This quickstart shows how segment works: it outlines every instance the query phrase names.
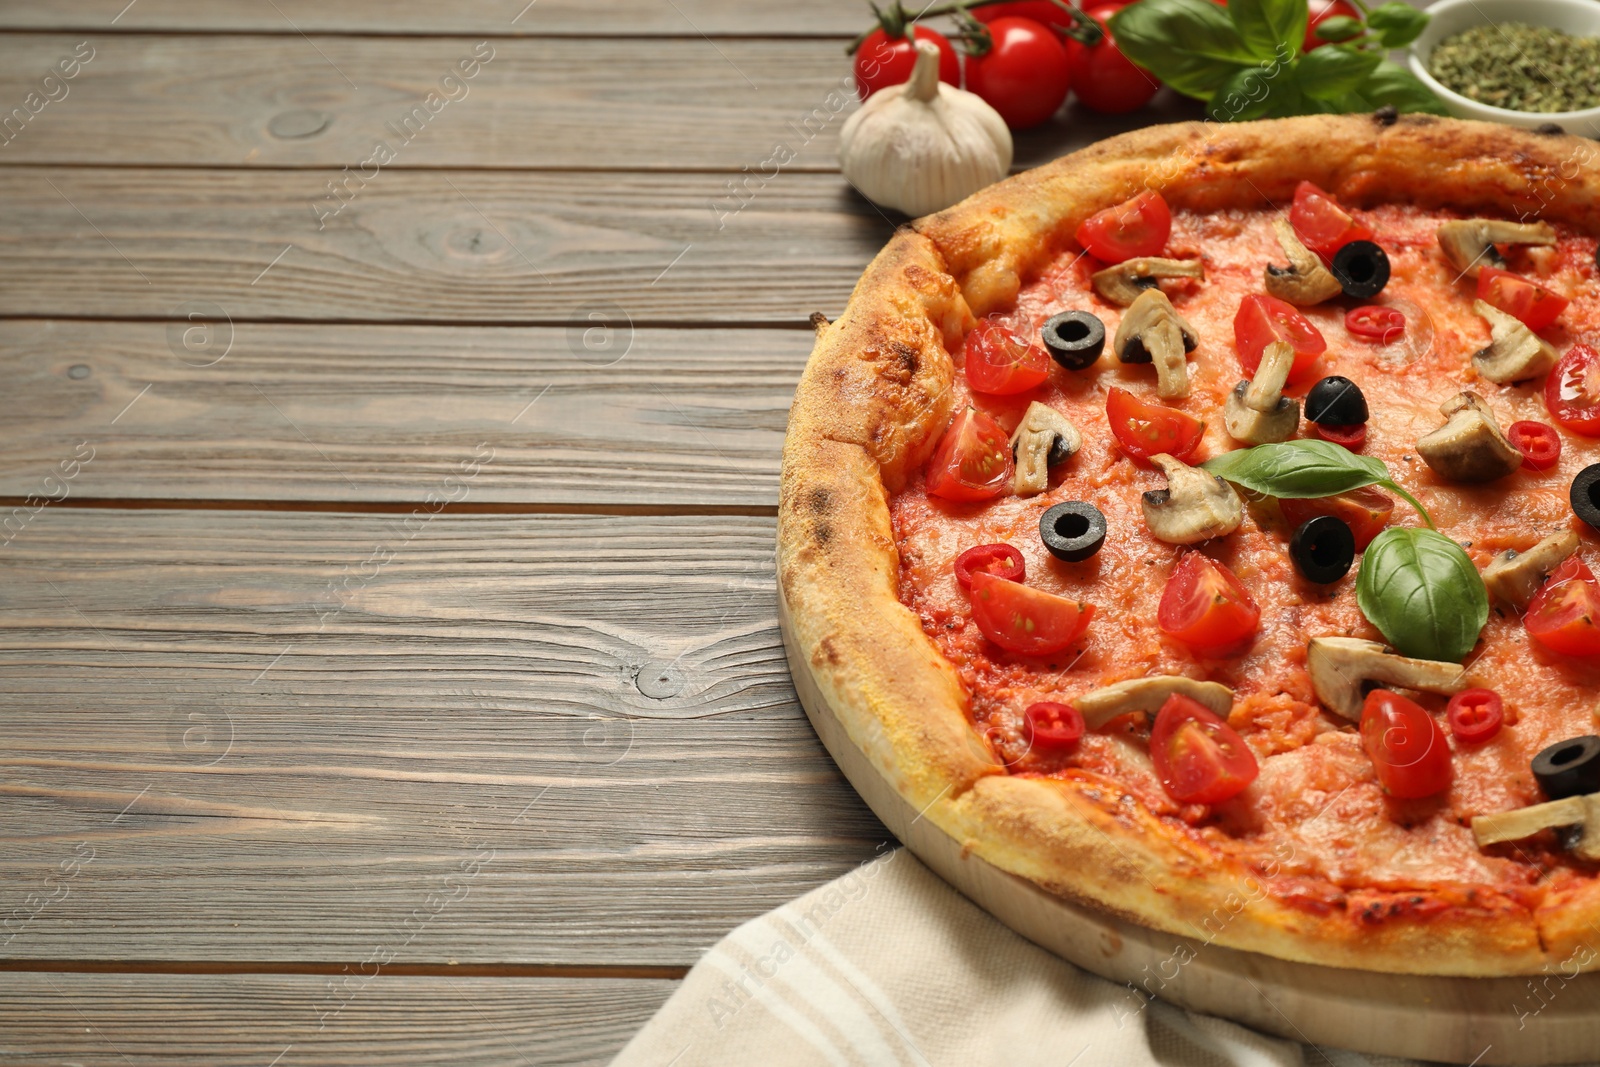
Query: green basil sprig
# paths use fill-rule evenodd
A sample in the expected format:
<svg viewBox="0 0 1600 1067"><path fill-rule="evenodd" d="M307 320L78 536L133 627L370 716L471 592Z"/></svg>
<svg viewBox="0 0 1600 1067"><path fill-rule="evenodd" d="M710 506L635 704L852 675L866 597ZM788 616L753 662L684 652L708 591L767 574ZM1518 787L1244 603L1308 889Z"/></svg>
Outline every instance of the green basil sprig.
<svg viewBox="0 0 1600 1067"><path fill-rule="evenodd" d="M1433 529L1389 528L1377 536L1363 553L1357 584L1358 607L1401 654L1422 659L1459 662L1472 650L1489 615L1489 601L1484 583L1472 561L1456 543Z"/></svg>
<svg viewBox="0 0 1600 1067"><path fill-rule="evenodd" d="M1397 493L1415 508L1431 529L1433 525L1431 518L1420 502L1391 478L1387 465L1374 458L1357 455L1342 446L1323 440L1294 440L1232 451L1206 461L1201 466L1215 475L1257 493L1278 498L1309 499L1336 495L1367 486L1378 485Z"/></svg>
<svg viewBox="0 0 1600 1067"><path fill-rule="evenodd" d="M1398 110L1446 114L1439 99L1411 73L1384 57L1386 52L1412 43L1426 25L1429 16L1398 0L1369 9L1362 0L1356 0L1364 19L1333 19L1318 27L1318 36L1334 42L1302 55L1307 22L1306 0L1231 0L1225 9L1208 0L1138 0L1114 14L1108 22L1118 47L1126 56L1184 94L1209 102L1208 113L1220 122L1302 114L1370 111L1389 104Z"/></svg>

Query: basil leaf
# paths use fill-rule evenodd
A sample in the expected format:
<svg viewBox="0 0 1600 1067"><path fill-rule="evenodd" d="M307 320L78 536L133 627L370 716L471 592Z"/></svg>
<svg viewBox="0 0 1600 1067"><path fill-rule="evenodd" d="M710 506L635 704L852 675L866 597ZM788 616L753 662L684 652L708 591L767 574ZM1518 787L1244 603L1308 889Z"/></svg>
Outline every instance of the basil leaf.
<svg viewBox="0 0 1600 1067"><path fill-rule="evenodd" d="M1220 122L1253 120L1265 116L1272 106L1273 80L1262 66L1251 66L1235 73L1215 93L1208 104L1207 113L1210 118Z"/></svg>
<svg viewBox="0 0 1600 1067"><path fill-rule="evenodd" d="M1321 22L1314 31L1314 36L1319 40L1336 42L1348 40L1361 35L1366 29L1360 20L1346 16L1337 16Z"/></svg>
<svg viewBox="0 0 1600 1067"><path fill-rule="evenodd" d="M1460 663L1475 645L1490 611L1485 585L1469 557L1455 542L1433 530L1417 528L1390 528L1378 535L1364 552L1357 582L1358 607L1402 655Z"/></svg>
<svg viewBox="0 0 1600 1067"><path fill-rule="evenodd" d="M1296 82L1306 95L1323 100L1334 100L1353 92L1361 87L1382 61L1382 56L1375 52L1364 52L1338 46L1327 46L1315 50L1304 56L1297 65Z"/></svg>
<svg viewBox="0 0 1600 1067"><path fill-rule="evenodd" d="M1390 50L1402 48L1412 43L1428 25L1430 15L1403 2L1390 2L1375 8L1367 15L1367 23L1371 30L1379 36L1382 46Z"/></svg>
<svg viewBox="0 0 1600 1067"><path fill-rule="evenodd" d="M1242 67L1254 65L1256 61L1242 41L1226 10L1207 0L1142 0L1113 14L1108 23L1118 47L1125 56L1183 94L1206 100Z"/></svg>
<svg viewBox="0 0 1600 1067"><path fill-rule="evenodd" d="M1418 501L1392 479L1386 466L1375 458L1357 455L1337 444L1320 440L1293 440L1231 451L1207 461L1200 466L1211 473L1254 492L1279 498L1308 499L1333 496L1367 486L1378 485L1396 492L1414 506L1431 527L1431 519Z"/></svg>
<svg viewBox="0 0 1600 1067"><path fill-rule="evenodd" d="M1308 18L1308 5L1300 0L1230 0L1226 9L1244 45L1257 60L1286 62L1294 58L1303 44Z"/></svg>
<svg viewBox="0 0 1600 1067"><path fill-rule="evenodd" d="M1364 82L1354 90L1365 102L1364 111L1387 105L1392 106L1402 112L1423 112L1442 115L1449 114L1435 94L1411 73L1393 62L1384 59Z"/></svg>

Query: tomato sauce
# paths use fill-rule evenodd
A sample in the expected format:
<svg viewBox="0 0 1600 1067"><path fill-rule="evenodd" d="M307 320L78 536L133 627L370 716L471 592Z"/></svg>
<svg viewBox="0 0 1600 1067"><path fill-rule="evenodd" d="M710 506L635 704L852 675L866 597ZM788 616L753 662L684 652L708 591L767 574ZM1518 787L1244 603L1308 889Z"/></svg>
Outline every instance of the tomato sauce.
<svg viewBox="0 0 1600 1067"><path fill-rule="evenodd" d="M1073 250L1050 263L1020 294L1012 325L1035 336L1045 318L1068 309L1090 309L1106 323L1107 351L1089 371L1071 372L1053 366L1043 387L1007 398L972 394L957 374L958 407L970 402L1011 431L1035 398L1063 411L1084 435L1082 451L1052 474L1050 490L1034 497L957 504L928 496L919 478L892 499L891 510L901 555L901 596L968 687L972 723L1016 774L1110 778L1181 832L1270 874L1281 898L1317 911L1360 901L1365 922L1407 909L1375 906L1373 893L1455 884L1471 899L1536 901L1541 889L1586 871L1547 839L1480 850L1470 831L1470 817L1542 801L1528 762L1553 741L1600 731L1600 667L1533 647L1515 613L1495 611L1468 661L1471 684L1494 689L1504 698L1508 724L1491 741L1475 746L1452 744L1453 782L1447 791L1420 801L1385 797L1353 724L1320 709L1305 669L1306 641L1313 636L1344 635L1384 640L1356 607L1356 573L1326 588L1302 581L1288 558L1288 528L1273 501L1252 502L1238 532L1196 547L1237 574L1261 611L1259 636L1242 654L1216 657L1196 653L1156 628L1157 604L1183 549L1154 539L1144 524L1139 495L1165 485L1164 476L1125 457L1107 431L1106 397L1114 385L1154 401L1154 368L1119 364L1108 344L1123 312L1095 295L1089 276L1099 265ZM1573 516L1566 494L1576 472L1600 460L1600 441L1564 432L1560 463L1546 472L1521 471L1488 486L1458 486L1439 480L1415 452L1415 441L1444 422L1437 407L1465 388L1483 395L1503 429L1519 419L1549 423L1538 381L1501 387L1478 377L1470 356L1488 343L1488 325L1471 310L1476 288L1445 261L1434 236L1438 223L1455 215L1393 204L1360 213L1390 257L1393 279L1373 301L1334 300L1303 310L1329 342L1316 375L1344 374L1364 390L1371 412L1365 449L1428 508L1441 532L1461 543L1480 569L1505 548L1524 550L1559 529L1576 529L1587 561L1600 567L1600 537ZM1068 754L1029 753L1021 731L1024 708L1037 701L1063 701L1122 679L1176 673L1229 685L1236 697L1229 720L1261 762L1260 777L1238 797L1214 806L1176 804L1162 789L1147 754L1149 723L1131 715L1090 733ZM1261 292L1263 267L1286 261L1272 232L1272 210L1176 213L1167 256L1202 255L1207 280L1165 284L1175 306L1199 333L1189 366L1192 395L1171 404L1208 424L1194 463L1237 447L1222 425L1225 395L1245 376L1234 348L1233 319L1243 296ZM1011 655L984 640L953 574L953 560L964 550L993 541L1010 543L1025 556L1028 585L1096 606L1095 620L1077 645L1047 660ZM1595 238L1564 231L1557 247L1512 250L1509 267L1572 301L1545 335L1559 350L1600 340ZM1058 561L1041 544L1037 521L1048 507L1067 500L1088 500L1106 516L1109 532L1099 553L1081 564ZM1365 302L1396 307L1407 316L1404 336L1388 345L1359 338L1345 329L1345 311ZM1398 501L1393 524L1421 525L1410 505ZM1442 717L1445 698L1422 695L1418 702ZM1302 400L1310 383L1289 390Z"/></svg>

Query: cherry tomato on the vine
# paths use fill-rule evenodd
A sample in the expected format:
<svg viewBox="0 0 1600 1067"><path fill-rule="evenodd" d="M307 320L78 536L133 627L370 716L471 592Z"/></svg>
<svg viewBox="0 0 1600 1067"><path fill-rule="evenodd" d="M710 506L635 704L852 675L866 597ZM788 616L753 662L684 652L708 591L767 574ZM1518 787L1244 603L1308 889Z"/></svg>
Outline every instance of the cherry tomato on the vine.
<svg viewBox="0 0 1600 1067"><path fill-rule="evenodd" d="M986 638L1003 649L1025 655L1044 656L1063 651L1083 635L1094 615L1094 605L1074 601L980 571L972 575L970 603L973 619Z"/></svg>
<svg viewBox="0 0 1600 1067"><path fill-rule="evenodd" d="M1523 466L1529 470L1540 471L1554 467L1560 459L1562 442L1558 431L1546 424L1534 421L1517 421L1507 428L1506 435L1511 444L1523 454Z"/></svg>
<svg viewBox="0 0 1600 1067"><path fill-rule="evenodd" d="M1290 212L1290 222L1296 234L1305 246L1319 255L1328 262L1340 248L1354 240L1373 240L1374 231L1345 210L1333 196L1311 182L1303 181L1297 186Z"/></svg>
<svg viewBox="0 0 1600 1067"><path fill-rule="evenodd" d="M965 502L989 499L1003 492L1009 484L1014 469L1014 458L1008 435L989 415L970 407L957 415L937 445L927 467L927 492L931 495L954 501Z"/></svg>
<svg viewBox="0 0 1600 1067"><path fill-rule="evenodd" d="M966 69L967 88L992 106L1011 129L1023 129L1039 125L1054 115L1066 98L1071 82L1070 58L1061 40L1049 27L1029 18L1003 17L990 22L987 28L993 44L985 54L968 58Z"/></svg>
<svg viewBox="0 0 1600 1067"><path fill-rule="evenodd" d="M980 23L989 24L1001 18L1014 17L1026 18L1040 23L1060 34L1073 26L1072 16L1051 0L1015 0L1015 2L999 3L971 9L971 13Z"/></svg>
<svg viewBox="0 0 1600 1067"><path fill-rule="evenodd" d="M1067 43L1072 73L1072 89L1084 106L1101 113L1118 114L1133 111L1146 105L1162 85L1154 75L1132 63L1115 45L1107 20L1125 4L1097 5L1084 13L1099 24L1105 35L1092 47L1070 39Z"/></svg>
<svg viewBox="0 0 1600 1067"><path fill-rule="evenodd" d="M1162 631L1196 649L1204 651L1232 650L1257 632L1261 611L1230 568L1198 552L1190 551L1183 556L1167 582L1158 609L1158 625Z"/></svg>
<svg viewBox="0 0 1600 1067"><path fill-rule="evenodd" d="M967 335L964 345L965 376L973 391L995 395L1007 395L1026 391L1043 383L1048 376L1051 360L1047 352L1029 337L1015 333L999 320L990 319L982 321Z"/></svg>
<svg viewBox="0 0 1600 1067"><path fill-rule="evenodd" d="M1108 422L1113 435L1125 453L1140 461L1147 461L1155 455L1166 453L1185 462L1191 457L1202 439L1205 423L1185 413L1161 404L1143 401L1121 388L1111 387L1107 402Z"/></svg>
<svg viewBox="0 0 1600 1067"><path fill-rule="evenodd" d="M1080 224L1075 233L1076 239L1088 253L1108 264L1117 264L1133 258L1159 256L1164 249L1170 236L1172 221L1170 209L1160 193L1147 189L1125 202L1097 212Z"/></svg>
<svg viewBox="0 0 1600 1067"><path fill-rule="evenodd" d="M1032 704L1025 710L1023 728L1030 750L1063 750L1075 747L1085 732L1085 722L1080 712L1070 704L1049 701Z"/></svg>
<svg viewBox="0 0 1600 1067"><path fill-rule="evenodd" d="M958 87L961 83L959 59L954 48L942 34L922 26L911 27L912 37L890 38L882 28L874 30L865 38L855 54L854 71L859 96L863 101L878 90L908 82L915 64L916 54L914 40L924 40L935 44L940 51L939 76L942 82Z"/></svg>
<svg viewBox="0 0 1600 1067"><path fill-rule="evenodd" d="M1366 698L1360 722L1362 742L1385 792L1397 798L1412 799L1430 796L1448 787L1451 777L1451 754L1443 728L1418 704L1394 692L1376 688Z"/></svg>
<svg viewBox="0 0 1600 1067"><path fill-rule="evenodd" d="M1447 719L1452 734L1458 742L1466 744L1480 744L1493 738L1500 730L1504 717L1502 700L1492 689L1474 688L1451 696L1447 709Z"/></svg>
<svg viewBox="0 0 1600 1067"><path fill-rule="evenodd" d="M1551 575L1533 598L1524 617L1525 628L1533 638L1548 649L1565 655L1588 657L1600 656L1600 589L1588 567L1578 555L1567 558Z"/></svg>
<svg viewBox="0 0 1600 1067"><path fill-rule="evenodd" d="M1326 340L1313 323L1297 309L1283 300L1264 294L1252 294L1243 299L1234 320L1235 343L1242 368L1252 379L1260 364L1261 356L1269 344L1279 341L1288 342L1296 351L1288 380L1291 385L1310 381L1316 374L1318 356L1326 350Z"/></svg>
<svg viewBox="0 0 1600 1067"><path fill-rule="evenodd" d="M1259 764L1241 736L1212 711L1185 695L1175 694L1168 699L1155 717L1150 739L1150 754L1157 775L1167 793L1178 803L1216 804L1238 795L1259 775Z"/></svg>
<svg viewBox="0 0 1600 1067"><path fill-rule="evenodd" d="M1586 344L1573 345L1547 377L1544 387L1544 398L1548 412L1558 423L1571 432L1590 437L1600 437L1600 352Z"/></svg>
<svg viewBox="0 0 1600 1067"><path fill-rule="evenodd" d="M1279 499L1280 509L1291 531L1297 529L1310 519L1322 515L1331 515L1344 521L1351 528L1357 551L1363 551L1388 524L1395 506L1395 499L1380 490L1368 487L1329 497L1309 499Z"/></svg>
<svg viewBox="0 0 1600 1067"><path fill-rule="evenodd" d="M987 573L1010 581L1021 582L1025 580L1026 575L1024 558L1019 550L1006 542L976 546L961 553L954 562L954 573L958 583L965 590L970 590L973 575L977 573Z"/></svg>
<svg viewBox="0 0 1600 1067"><path fill-rule="evenodd" d="M1304 50L1308 52L1315 48L1330 43L1316 36L1315 31L1318 26L1332 18L1339 17L1346 17L1358 20L1362 18L1361 13L1353 6L1345 0L1310 0L1308 21L1304 46Z"/></svg>

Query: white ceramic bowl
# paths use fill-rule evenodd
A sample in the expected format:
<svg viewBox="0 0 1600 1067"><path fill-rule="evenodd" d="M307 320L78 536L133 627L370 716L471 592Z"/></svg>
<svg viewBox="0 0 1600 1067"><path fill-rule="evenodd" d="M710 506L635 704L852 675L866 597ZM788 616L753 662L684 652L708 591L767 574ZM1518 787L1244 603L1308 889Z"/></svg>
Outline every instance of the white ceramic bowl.
<svg viewBox="0 0 1600 1067"><path fill-rule="evenodd" d="M1443 86L1428 73L1427 62L1435 45L1445 38L1482 24L1514 22L1553 28L1577 36L1600 36L1600 0L1439 0L1426 9L1431 18L1427 28L1411 46L1409 64L1413 73L1440 97L1446 108L1456 117L1499 122L1530 129L1546 123L1560 124L1567 133L1600 137L1600 107L1576 111L1539 113L1509 110L1476 102Z"/></svg>

